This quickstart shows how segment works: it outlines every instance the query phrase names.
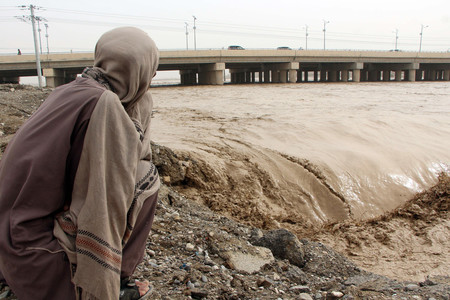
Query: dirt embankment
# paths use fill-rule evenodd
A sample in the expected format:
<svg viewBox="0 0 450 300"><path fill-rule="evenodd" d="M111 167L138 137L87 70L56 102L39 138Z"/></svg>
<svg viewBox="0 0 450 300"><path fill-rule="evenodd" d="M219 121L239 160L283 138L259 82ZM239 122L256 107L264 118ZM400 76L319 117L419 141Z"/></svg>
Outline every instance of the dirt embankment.
<svg viewBox="0 0 450 300"><path fill-rule="evenodd" d="M183 299L187 297L211 299L380 299L404 298L409 299L448 299L450 295L449 262L450 221L448 212L450 180L444 173L436 186L420 194L400 208L375 219L363 221L349 219L320 226L297 215L274 213L259 204L257 194L261 193L269 197L275 192L273 179L256 165L252 166L252 174L237 178L236 173L224 178L214 165L186 153L176 153L165 147L153 145L155 163L165 184L161 191L161 203L158 209L143 263L138 268L136 276L150 280L155 288L155 299ZM15 131L39 106L50 91L15 85L0 85L0 156ZM0 294L10 299L15 299L7 287L2 287ZM233 158L241 155L241 162L251 164L241 153L228 153ZM286 228L298 237L293 237L278 228ZM291 250L287 255L279 248ZM255 245L265 245L261 249Z"/></svg>

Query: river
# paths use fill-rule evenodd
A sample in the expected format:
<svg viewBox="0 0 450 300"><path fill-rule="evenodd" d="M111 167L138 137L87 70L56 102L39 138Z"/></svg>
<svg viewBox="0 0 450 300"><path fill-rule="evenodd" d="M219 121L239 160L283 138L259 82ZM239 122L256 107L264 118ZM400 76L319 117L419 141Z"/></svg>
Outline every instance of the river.
<svg viewBox="0 0 450 300"><path fill-rule="evenodd" d="M321 222L339 220L349 217L369 218L393 209L436 182L438 173L450 169L450 82L386 82L378 83L255 84L241 85L156 87L151 89L155 103L152 124L152 139L157 143L190 155L214 171L211 180L216 192L220 190L220 182L232 193L235 203L249 198L263 211L280 216L301 215L308 220ZM241 189L229 189L230 182Z"/></svg>

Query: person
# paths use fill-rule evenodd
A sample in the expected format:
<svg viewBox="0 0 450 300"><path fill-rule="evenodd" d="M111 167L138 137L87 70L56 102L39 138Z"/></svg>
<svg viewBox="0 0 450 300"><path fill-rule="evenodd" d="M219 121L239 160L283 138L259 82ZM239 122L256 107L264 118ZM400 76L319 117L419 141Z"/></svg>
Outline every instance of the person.
<svg viewBox="0 0 450 300"><path fill-rule="evenodd" d="M18 49L17 55L21 55L22 54L20 49Z"/></svg>
<svg viewBox="0 0 450 300"><path fill-rule="evenodd" d="M155 211L160 183L158 173L151 160L150 135L149 127L153 102L148 90L158 67L159 53L154 41L142 30L132 27L120 27L107 32L100 37L95 48L94 67L84 69L82 76L71 82L55 89L32 116L22 125L8 145L0 162L0 271L0 280L7 283L19 299L144 299L152 291L147 282L132 281L131 276L143 257Z"/></svg>

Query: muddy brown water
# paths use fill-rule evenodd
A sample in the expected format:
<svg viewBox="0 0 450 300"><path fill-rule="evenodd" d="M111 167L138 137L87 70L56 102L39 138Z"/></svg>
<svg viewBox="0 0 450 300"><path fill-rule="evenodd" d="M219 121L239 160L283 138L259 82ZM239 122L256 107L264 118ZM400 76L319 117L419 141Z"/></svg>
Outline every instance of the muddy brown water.
<svg viewBox="0 0 450 300"><path fill-rule="evenodd" d="M390 83L352 83L266 84L151 88L155 104L152 122L153 138L155 142L181 152L188 152L217 170L218 176L231 176L237 182L247 182L254 167L268 175L273 193L268 193L264 183L249 185L249 192L261 200L261 206L278 214L301 214L314 221L340 220L350 216L357 218L368 218L393 209L436 182L438 172L449 171L450 151L450 82Z"/></svg>

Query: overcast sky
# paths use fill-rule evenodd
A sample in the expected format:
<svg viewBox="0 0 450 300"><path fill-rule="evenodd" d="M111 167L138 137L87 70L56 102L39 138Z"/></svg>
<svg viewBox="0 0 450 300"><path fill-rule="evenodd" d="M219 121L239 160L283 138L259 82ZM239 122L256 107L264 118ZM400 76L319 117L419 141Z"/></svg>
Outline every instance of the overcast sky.
<svg viewBox="0 0 450 300"><path fill-rule="evenodd" d="M172 0L158 1L140 0L81 0L73 1L51 0L36 0L31 3L37 6L36 15L47 20L48 28L48 42L50 52L85 51L93 51L96 42L102 33L115 27L133 25L145 30L155 41L161 50L186 49L186 23L188 23L188 49L194 49L193 15L196 19L196 49L220 49L232 45L240 45L247 49L272 48L287 46L295 49L306 48L306 25L308 28L308 49L324 49L324 21L327 21L325 35L326 49L390 50L395 48L396 30L398 30L398 49L408 51L417 51L419 47L421 29L423 24L422 51L450 51L450 0L430 0L426 1L410 0L379 0L375 1L347 0L302 1L298 0ZM19 20L16 16L30 16L29 3L13 0L2 0L0 6L0 53L16 53L19 47L23 53L32 53L34 49L31 24ZM44 22L40 22L43 53L47 51ZM19 5L24 5L28 7L21 10Z"/></svg>

